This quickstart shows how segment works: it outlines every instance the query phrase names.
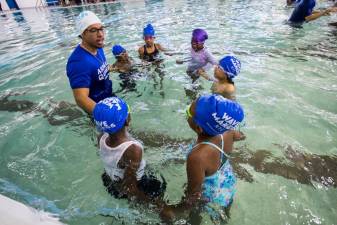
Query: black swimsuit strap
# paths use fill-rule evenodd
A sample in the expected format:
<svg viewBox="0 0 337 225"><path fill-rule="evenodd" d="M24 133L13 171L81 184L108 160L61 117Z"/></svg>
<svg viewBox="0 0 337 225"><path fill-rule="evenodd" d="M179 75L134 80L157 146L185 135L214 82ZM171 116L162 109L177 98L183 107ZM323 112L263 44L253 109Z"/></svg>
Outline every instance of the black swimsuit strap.
<svg viewBox="0 0 337 225"><path fill-rule="evenodd" d="M151 53L148 53L147 50L146 45L142 46L144 47L144 55L153 55L157 54L158 50L156 46L156 44L154 44L154 46L155 50Z"/></svg>

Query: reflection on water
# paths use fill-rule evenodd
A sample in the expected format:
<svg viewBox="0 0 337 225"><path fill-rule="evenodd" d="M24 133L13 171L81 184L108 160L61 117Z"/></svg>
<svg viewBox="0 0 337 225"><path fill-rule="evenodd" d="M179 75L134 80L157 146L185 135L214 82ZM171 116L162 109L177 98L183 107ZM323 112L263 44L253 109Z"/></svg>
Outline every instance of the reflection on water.
<svg viewBox="0 0 337 225"><path fill-rule="evenodd" d="M237 149L231 154L231 160L235 171L240 179L250 182L254 181L253 176L244 168L239 164L248 164L257 172L281 176L287 179L297 180L300 183L315 186L318 184L328 187L337 187L337 155L332 156L312 154L296 151L290 145L284 146L277 145L283 152L283 157L274 156L269 150L257 150L253 151L244 146ZM50 125L55 126L65 125L79 118L85 118L84 114L76 105L65 102L50 102L47 110L30 101L24 100L9 100L9 95L0 99L0 111L19 112L27 113L38 112L42 114L47 120ZM173 149L182 148L188 149L188 144L194 140L188 139L175 139L165 135L152 132L146 132L134 130L132 132L136 138L142 141L146 147L167 148ZM169 159L163 163L164 167L171 163L184 163L185 159L183 155L179 157ZM77 124L77 126L82 126L86 124ZM83 123L89 123L86 119Z"/></svg>
<svg viewBox="0 0 337 225"><path fill-rule="evenodd" d="M327 24L336 21L335 15L321 18L300 28L293 28L283 23L293 10L282 1L226 1L222 0L190 1L147 0L143 1L124 1L107 4L51 9L42 8L2 13L0 19L0 137L1 155L0 184L2 194L14 196L25 201L24 190L36 200L41 200L48 210L62 214L62 218L69 224L154 224L159 221L155 213L138 210L139 206L133 208L126 202L116 200L107 195L100 179L102 166L97 155L94 137L94 129L88 116L76 107L65 73L65 65L70 53L79 41L74 26L76 16L84 9L91 10L98 14L107 27L105 52L109 63L113 63L113 57L109 49L116 43L126 46L131 57L138 58L137 49L143 45L142 28L150 21L156 28L156 40L177 54L171 57L163 56L164 61L159 66L137 67L137 72L131 75L110 73L115 91L130 104L132 113L131 133L144 143L149 166L163 173L168 183L167 199L180 199L186 178L183 152L193 140L194 135L186 123L184 116L186 106L199 94L208 93L211 84L202 80L195 88L186 74L186 66L174 63L178 58L187 56L192 30L196 28L205 28L210 36L205 45L219 59L226 54L235 54L242 63L242 71L236 79L237 99L246 109L246 126L241 130L248 136L246 141L238 143L231 160L239 178L237 195L230 224L261 224L261 212L265 211L263 220L275 224L335 224L336 180L337 112L336 103L337 77L336 51L337 29ZM15 192L9 191L9 184L16 184ZM250 202L265 202L258 207ZM28 205L39 207L28 199ZM320 1L318 7L325 6L326 2Z"/></svg>

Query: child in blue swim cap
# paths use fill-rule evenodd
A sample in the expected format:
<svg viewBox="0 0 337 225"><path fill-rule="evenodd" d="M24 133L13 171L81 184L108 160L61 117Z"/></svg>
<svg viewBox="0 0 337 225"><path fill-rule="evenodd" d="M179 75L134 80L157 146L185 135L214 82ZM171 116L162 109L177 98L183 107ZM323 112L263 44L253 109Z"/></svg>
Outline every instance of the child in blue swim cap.
<svg viewBox="0 0 337 225"><path fill-rule="evenodd" d="M234 141L242 140L246 138L241 132L233 130L244 118L244 112L242 107L237 102L226 99L219 95L211 94L213 95L203 95L193 102L188 108L186 112L187 121L191 129L195 132L197 136L195 144L189 150L187 157L186 169L188 180L186 194L180 204L167 206L161 211L161 217L167 220L171 220L176 218L185 211L190 211L197 206L207 210L211 215L213 219L218 219L218 214L211 208L218 208L222 213L224 210L229 217L229 209L233 201L236 179L229 161L230 157L229 155L233 149Z"/></svg>
<svg viewBox="0 0 337 225"><path fill-rule="evenodd" d="M142 158L144 153L142 144L136 140L132 138L128 131L128 127L131 121L130 110L127 104L121 99L117 97L109 97L97 103L93 111L93 115L95 123L98 129L105 133L98 139L99 150L99 154L104 165L105 173L103 173L102 178L103 182L109 193L117 198L130 198L135 197L139 200L144 201L149 201L162 196L166 188L166 182L161 182L152 175L146 175L144 171L146 164L145 160Z"/></svg>
<svg viewBox="0 0 337 225"><path fill-rule="evenodd" d="M125 48L120 45L117 44L113 46L111 50L112 50L113 55L115 56L116 62L110 67L110 71L113 72L126 73L130 71L132 67L133 62L131 58L129 56Z"/></svg>
<svg viewBox="0 0 337 225"><path fill-rule="evenodd" d="M172 55L169 53L167 53L168 50L158 43L155 43L155 31L152 25L148 24L144 27L143 32L143 38L145 42L145 44L138 49L139 56L141 60L143 60L147 62L151 62L162 61L159 57L159 52L163 52L167 55Z"/></svg>
<svg viewBox="0 0 337 225"><path fill-rule="evenodd" d="M212 93L220 94L221 95L226 98L230 99L235 100L235 88L233 80L236 76L240 73L241 65L240 61L234 56L225 56L220 60L218 65L216 67L215 65L214 74L214 78L216 79L213 83L213 84L211 88Z"/></svg>

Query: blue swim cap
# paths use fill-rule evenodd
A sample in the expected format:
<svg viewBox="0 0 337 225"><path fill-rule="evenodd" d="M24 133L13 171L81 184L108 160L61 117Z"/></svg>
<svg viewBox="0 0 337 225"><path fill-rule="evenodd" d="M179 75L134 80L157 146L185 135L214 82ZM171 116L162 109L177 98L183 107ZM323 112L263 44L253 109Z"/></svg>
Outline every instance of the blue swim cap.
<svg viewBox="0 0 337 225"><path fill-rule="evenodd" d="M241 63L240 62L236 57L232 56L226 56L220 60L219 63L220 67L225 71L230 79L232 79L238 75L240 71L241 67Z"/></svg>
<svg viewBox="0 0 337 225"><path fill-rule="evenodd" d="M126 120L128 116L128 107L126 103L121 99L117 97L111 97L103 100L102 100L96 104L93 111L93 115L95 123L98 129L104 132L109 133L115 133L124 127Z"/></svg>
<svg viewBox="0 0 337 225"><path fill-rule="evenodd" d="M143 36L153 36L155 35L155 31L152 25L151 24L147 24L147 25L143 30Z"/></svg>
<svg viewBox="0 0 337 225"><path fill-rule="evenodd" d="M225 131L234 129L244 118L244 113L243 109L240 104L235 101L230 100L225 98L220 95L212 94L212 95L208 94L200 97L196 100L195 110L195 114L193 117L194 122L202 128L204 132L211 136L216 136L216 135L224 133Z"/></svg>
<svg viewBox="0 0 337 225"><path fill-rule="evenodd" d="M119 56L125 51L127 51L120 45L114 45L112 49L112 52L115 57Z"/></svg>

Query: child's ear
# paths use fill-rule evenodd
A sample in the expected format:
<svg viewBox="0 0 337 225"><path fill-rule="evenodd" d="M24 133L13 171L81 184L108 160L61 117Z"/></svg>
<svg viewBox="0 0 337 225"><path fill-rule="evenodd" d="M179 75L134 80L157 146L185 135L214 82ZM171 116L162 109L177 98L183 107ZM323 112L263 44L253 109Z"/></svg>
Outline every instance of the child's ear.
<svg viewBox="0 0 337 225"><path fill-rule="evenodd" d="M198 134L202 134L203 133L203 129L198 125L197 124L195 130Z"/></svg>
<svg viewBox="0 0 337 225"><path fill-rule="evenodd" d="M132 115L128 114L128 117L125 122L125 126L129 126L131 121L131 116Z"/></svg>

